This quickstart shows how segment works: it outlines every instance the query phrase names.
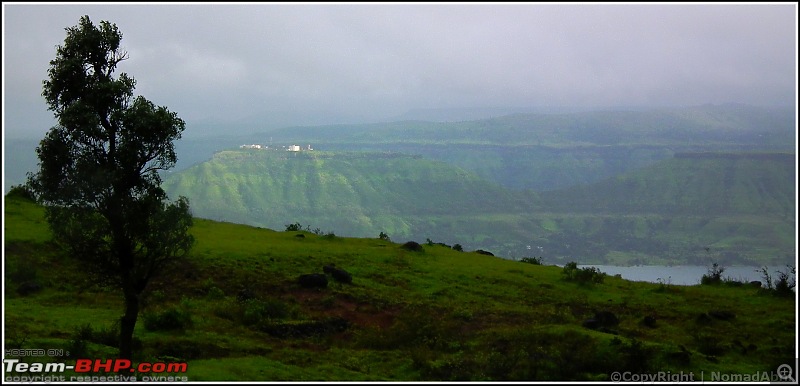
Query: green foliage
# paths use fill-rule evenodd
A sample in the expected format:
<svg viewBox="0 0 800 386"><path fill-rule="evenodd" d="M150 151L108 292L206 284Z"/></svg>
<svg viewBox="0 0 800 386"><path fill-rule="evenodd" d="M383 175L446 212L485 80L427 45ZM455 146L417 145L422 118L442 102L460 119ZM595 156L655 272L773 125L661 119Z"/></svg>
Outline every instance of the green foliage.
<svg viewBox="0 0 800 386"><path fill-rule="evenodd" d="M21 284L27 282L36 281L39 275L37 266L31 262L25 263L17 260L12 262L10 259L4 259L4 271L6 279L17 284Z"/></svg>
<svg viewBox="0 0 800 386"><path fill-rule="evenodd" d="M16 185L12 186L10 190L6 195L6 197L18 197L27 200L36 202L36 196L34 191L30 189L27 185L19 184L21 185Z"/></svg>
<svg viewBox="0 0 800 386"><path fill-rule="evenodd" d="M452 249L459 252L463 252L463 247L459 244L454 244L452 247Z"/></svg>
<svg viewBox="0 0 800 386"><path fill-rule="evenodd" d="M286 319L290 314L290 309L285 303L275 300L271 300L249 299L242 304L242 322L246 325L255 325L260 324L266 321L278 319Z"/></svg>
<svg viewBox="0 0 800 386"><path fill-rule="evenodd" d="M716 285L722 283L722 274L724 271L726 269L716 262L714 262L709 268L707 274L704 274L701 279L701 284L706 285Z"/></svg>
<svg viewBox="0 0 800 386"><path fill-rule="evenodd" d="M562 270L562 275L565 280L578 283L583 285L586 284L598 284L603 283L606 275L595 267L590 267L578 268L576 262L570 262L565 265Z"/></svg>
<svg viewBox="0 0 800 386"><path fill-rule="evenodd" d="M542 265L542 257L524 257L519 260L519 261L525 263L536 265Z"/></svg>
<svg viewBox="0 0 800 386"><path fill-rule="evenodd" d="M424 158L397 155L388 159L380 153L316 152L294 157L275 151L248 152L232 150L216 153L212 159L171 175L163 184L169 194L189 196L196 216L283 230L286 220L302 216L328 229L362 238L384 232L396 239L471 240L464 248L492 250L506 256L522 253L532 231L538 235L537 245L543 246L551 257L583 256L587 264L633 265L645 263L703 265L708 257L693 246L714 243L720 252L719 261L729 265L782 264L791 259L795 238L789 215L793 213L793 163L746 153L740 159L719 155L698 159L679 158L660 161L649 169L619 176L615 173L587 188L579 180L563 190L537 193L508 190L472 175L466 180L457 168ZM624 148L624 153L638 153L654 150ZM591 157L618 157L618 150ZM620 200L618 195L633 190L629 199ZM514 155L533 150L514 149ZM671 157L673 150L658 157ZM546 165L558 163L548 159ZM648 158L648 166L656 161Z"/></svg>
<svg viewBox="0 0 800 386"><path fill-rule="evenodd" d="M235 301L231 298L225 298L221 300L215 300L211 309L213 314L221 318L233 321L247 327L257 327L273 321L285 319L296 314L294 309L284 302L274 299L261 299L253 297L245 299L241 301Z"/></svg>
<svg viewBox="0 0 800 386"><path fill-rule="evenodd" d="M408 241L401 246L401 248L412 252L423 252L424 248L419 243L412 241Z"/></svg>
<svg viewBox="0 0 800 386"><path fill-rule="evenodd" d="M460 347L462 338L458 332L458 321L447 318L446 315L431 308L431 305L423 304L413 304L408 306L398 315L396 320L388 329L382 330L371 329L364 332L358 339L359 346L374 349L405 348L424 347L431 350L455 350Z"/></svg>
<svg viewBox="0 0 800 386"><path fill-rule="evenodd" d="M150 331L161 331L184 330L188 328L192 325L192 319L191 314L189 311L179 307L170 307L166 309L143 313L143 323L145 328Z"/></svg>
<svg viewBox="0 0 800 386"><path fill-rule="evenodd" d="M795 277L796 271L795 267L791 266L787 266L788 271L779 271L777 280L774 287L776 295L784 297L794 297L795 295L793 290L796 286L796 281Z"/></svg>
<svg viewBox="0 0 800 386"><path fill-rule="evenodd" d="M211 300L217 300L222 299L226 296L225 295L224 291L218 287L214 286L212 287L211 287L207 290L206 297Z"/></svg>
<svg viewBox="0 0 800 386"><path fill-rule="evenodd" d="M767 268L763 266L760 270L764 282L766 286L765 291L779 297L790 298L794 298L796 294L794 290L796 286L796 269L794 266L786 265L786 270L778 271L776 272L778 276L774 281Z"/></svg>
<svg viewBox="0 0 800 386"><path fill-rule="evenodd" d="M296 222L292 224L287 224L285 227L285 231L301 231L302 229L302 225L298 222Z"/></svg>
<svg viewBox="0 0 800 386"><path fill-rule="evenodd" d="M438 247L426 248L425 258L373 237L362 239L339 237L334 242L311 236L299 243L294 234L198 219L191 229L198 241L197 253L187 265L169 268L163 281L154 281L151 297L171 300L183 296L195 296L172 306L153 303L153 315L171 307L191 313L192 325L182 330L149 331L141 319L136 328L142 347L135 361L190 361L188 377L201 381L386 381L607 381L614 371L694 371L768 371L794 355L794 309L782 298L761 295L751 287L715 286L679 286L681 291L656 292L657 284L608 279L605 285L582 287L561 279L564 270L555 266L536 266ZM35 298L5 298L6 347L65 347L70 344L74 327L114 319L119 309L119 296L100 287L89 287L80 292L55 284ZM47 241L36 242L36 248L19 248L21 233L10 233L5 258L21 259L36 251L40 259L38 277L42 282L70 284L84 273L66 257L49 253ZM335 287L321 294L292 286L298 275L320 269L324 263L348 268L358 278L358 285ZM5 214L9 230L26 223L34 233L47 228L35 203L14 201ZM113 357L115 327L104 323L105 330L95 330L73 345L79 349L82 341L90 357ZM582 321L597 310L610 310L620 318L614 335L581 327ZM642 317L651 314L659 319L656 327L641 326ZM219 299L207 296L216 287L229 294ZM735 319L720 319L723 310L735 310ZM251 292L240 302L235 295L241 287ZM710 318L702 324L695 321L700 311ZM708 359L703 352L721 353ZM276 298L258 297L271 292ZM676 347L683 347L675 360Z"/></svg>
<svg viewBox="0 0 800 386"><path fill-rule="evenodd" d="M379 239L385 241L391 241L389 235L382 231L379 235Z"/></svg>
<svg viewBox="0 0 800 386"><path fill-rule="evenodd" d="M58 245L83 262L86 274L102 281L114 280L126 300L125 314L121 322L120 357L132 358L132 336L138 315L139 297L152 277L168 264L184 256L195 241L188 231L193 222L186 197L170 203L161 185L160 172L172 168L177 160L173 142L181 137L186 123L167 108L158 106L141 96L133 97L135 81L124 73L114 77L118 64L129 57L120 47L122 34L114 24L104 20L96 27L87 16L82 16L78 25L67 28L64 44L57 46L55 59L51 60L42 95L59 123L49 130L36 149L39 161L38 170L28 176L28 186L46 207L46 220Z"/></svg>

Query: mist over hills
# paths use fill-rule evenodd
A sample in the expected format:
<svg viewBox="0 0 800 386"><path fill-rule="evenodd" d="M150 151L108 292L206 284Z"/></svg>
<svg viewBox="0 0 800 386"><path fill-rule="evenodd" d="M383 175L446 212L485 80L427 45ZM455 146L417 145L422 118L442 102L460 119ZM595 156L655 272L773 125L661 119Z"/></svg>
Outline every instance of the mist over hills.
<svg viewBox="0 0 800 386"><path fill-rule="evenodd" d="M594 183L555 191L541 193L541 205L552 211L595 213L646 213L680 215L772 215L787 219L794 219L796 204L796 155L783 153L676 153L674 158L628 173Z"/></svg>
<svg viewBox="0 0 800 386"><path fill-rule="evenodd" d="M478 120L457 122L401 121L383 123L348 125L298 126L261 133L262 139L268 136L281 141L309 141L326 143L375 144L385 143L444 144L489 144L511 146L563 146L654 145L668 146L680 145L776 148L786 150L792 148L796 123L793 108L761 108L752 106L731 104L637 111L596 111L554 114L515 114Z"/></svg>
<svg viewBox="0 0 800 386"><path fill-rule="evenodd" d="M382 231L410 237L413 223L422 218L455 214L468 210L474 214L518 212L524 207L523 195L505 190L466 171L440 162L397 153L366 153L292 152L273 150L233 150L216 153L212 159L170 176L162 185L171 196L183 195L189 197L195 216L279 229L296 222L345 235L375 236Z"/></svg>
<svg viewBox="0 0 800 386"><path fill-rule="evenodd" d="M250 149L219 152L211 160L167 177L163 186L171 196L184 195L190 199L195 216L279 229L296 222L320 231L359 237L375 237L382 231L397 240L433 240L478 249L487 249L512 258L538 253L556 262L575 260L587 263L650 264L706 263L710 256L705 248L713 248L716 258L735 264L782 263L793 258L794 228L794 154L682 154L639 171L627 173L598 183L539 194L503 188L462 169L437 161L398 153L340 152L294 152Z"/></svg>
<svg viewBox="0 0 800 386"><path fill-rule="evenodd" d="M541 255L558 263L569 259L589 263L640 264L708 263L707 247L711 246L721 261L742 264L793 261L796 230L796 119L793 108L768 108L731 104L677 108L516 114L463 122L412 121L291 127L250 134L233 134L215 137L189 137L176 143L180 164L165 175L164 186L170 196L187 195L196 216L279 229L293 222L341 235L371 237L385 231L395 240L435 241L486 249L507 257ZM12 184L24 182L24 172L36 168L36 140L6 146L6 192ZM312 145L317 151L304 153L242 151L237 145L254 143L270 145L273 150L289 144Z"/></svg>
<svg viewBox="0 0 800 386"><path fill-rule="evenodd" d="M730 104L663 109L634 109L622 111L587 111L570 113L532 114L516 114L472 121L456 122L409 121L351 125L299 126L259 133L247 139L257 142L313 144L322 149L337 151L394 151L421 155L473 171L484 178L509 188L541 191L554 190L595 182L669 158L677 152L730 151L762 151L795 152L796 136L796 121L793 108L766 108L743 105Z"/></svg>

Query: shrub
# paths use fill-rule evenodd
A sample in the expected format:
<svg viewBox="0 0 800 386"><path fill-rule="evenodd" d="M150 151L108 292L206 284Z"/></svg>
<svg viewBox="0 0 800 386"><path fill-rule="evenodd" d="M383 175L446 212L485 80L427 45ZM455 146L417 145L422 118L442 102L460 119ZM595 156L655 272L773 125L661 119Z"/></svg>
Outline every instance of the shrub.
<svg viewBox="0 0 800 386"><path fill-rule="evenodd" d="M794 289L796 285L796 281L795 277L796 271L795 267L787 266L790 270L788 272L782 271L778 271L778 278L775 284L775 294L779 296L786 297L794 297Z"/></svg>
<svg viewBox="0 0 800 386"><path fill-rule="evenodd" d="M160 312L154 312L143 315L144 326L148 331L153 331L183 330L192 325L191 314L187 311L176 308L170 308Z"/></svg>
<svg viewBox="0 0 800 386"><path fill-rule="evenodd" d="M456 244L452 246L452 249L461 252L463 252L463 248L460 244Z"/></svg>
<svg viewBox="0 0 800 386"><path fill-rule="evenodd" d="M570 262L564 266L562 273L566 280L576 282L580 284L598 284L603 283L606 274L595 267L590 267L578 268L576 262Z"/></svg>
<svg viewBox="0 0 800 386"><path fill-rule="evenodd" d="M651 347L646 346L634 337L627 343L623 343L619 345L619 352L621 356L620 370L636 373L644 373L652 369L656 351Z"/></svg>
<svg viewBox="0 0 800 386"><path fill-rule="evenodd" d="M419 252L423 251L423 247L418 243L413 241L409 241L402 245L401 248L414 252Z"/></svg>
<svg viewBox="0 0 800 386"><path fill-rule="evenodd" d="M537 265L542 265L542 257L524 257L519 260L520 262L532 264Z"/></svg>
<svg viewBox="0 0 800 386"><path fill-rule="evenodd" d="M297 222L293 224L286 224L286 228L285 231L301 231L302 229L302 225L298 222Z"/></svg>
<svg viewBox="0 0 800 386"><path fill-rule="evenodd" d="M107 328L103 328L99 329L93 333L93 342L104 345L117 348L119 347L120 333L120 322L117 320Z"/></svg>
<svg viewBox="0 0 800 386"><path fill-rule="evenodd" d="M289 308L283 303L279 301L264 301L257 299L249 299L242 303L242 323L249 326L259 324L264 320L281 319L285 318L289 316Z"/></svg>
<svg viewBox="0 0 800 386"><path fill-rule="evenodd" d="M717 263L715 261L708 270L708 273L703 275L701 279L701 285L716 285L722 283L722 274L725 269Z"/></svg>
<svg viewBox="0 0 800 386"><path fill-rule="evenodd" d="M6 197L17 197L25 199L31 201L36 201L36 197L34 192L26 185L16 185L11 187L10 191L6 195Z"/></svg>
<svg viewBox="0 0 800 386"><path fill-rule="evenodd" d="M225 294L223 290L215 286L208 289L206 294L207 298L213 300L217 300L221 299L225 297Z"/></svg>
<svg viewBox="0 0 800 386"><path fill-rule="evenodd" d="M777 280L773 280L766 267L762 267L760 271L763 279L766 284L766 288L764 290L774 295L782 297L794 297L795 293L793 289L796 287L796 281L795 277L796 271L795 267L787 265L787 271L775 271L778 275Z"/></svg>
<svg viewBox="0 0 800 386"><path fill-rule="evenodd" d="M84 358L89 357L88 343L93 337L93 330L90 324L87 324L77 327L71 337L65 348L65 350L67 357L72 359L77 358Z"/></svg>
<svg viewBox="0 0 800 386"><path fill-rule="evenodd" d="M36 281L38 277L38 271L36 265L31 263L23 264L18 261L15 261L16 264L10 264L10 259L5 259L5 270L7 279L17 283L22 283Z"/></svg>
<svg viewBox="0 0 800 386"><path fill-rule="evenodd" d="M380 232L379 237L380 240L386 241L390 241L390 237L386 233L382 232Z"/></svg>

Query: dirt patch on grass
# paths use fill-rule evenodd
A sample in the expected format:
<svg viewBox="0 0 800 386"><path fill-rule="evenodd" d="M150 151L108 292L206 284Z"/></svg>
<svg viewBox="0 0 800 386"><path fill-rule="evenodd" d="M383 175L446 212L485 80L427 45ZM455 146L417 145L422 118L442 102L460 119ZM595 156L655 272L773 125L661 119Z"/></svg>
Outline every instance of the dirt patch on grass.
<svg viewBox="0 0 800 386"><path fill-rule="evenodd" d="M392 325L396 317L402 310L398 307L378 306L365 301L360 301L346 294L339 294L313 289L298 289L288 292L288 296L293 298L308 312L315 318L323 318L338 317L346 320L355 326L364 327L387 328Z"/></svg>

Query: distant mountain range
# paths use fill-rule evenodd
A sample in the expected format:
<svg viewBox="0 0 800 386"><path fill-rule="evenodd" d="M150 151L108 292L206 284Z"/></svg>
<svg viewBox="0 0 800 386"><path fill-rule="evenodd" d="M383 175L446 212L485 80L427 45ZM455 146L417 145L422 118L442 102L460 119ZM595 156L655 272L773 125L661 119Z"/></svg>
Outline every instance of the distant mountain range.
<svg viewBox="0 0 800 386"><path fill-rule="evenodd" d="M506 189L463 169L421 157L395 153L339 152L294 152L250 149L219 152L210 160L169 176L163 184L170 196L186 195L196 216L278 229L294 223L346 236L374 237L383 231L396 239L421 241L427 239L491 250L510 256L540 253L557 260L571 259L583 262L628 264L638 262L689 263L709 258L704 248L712 246L720 259L735 263L784 260L793 254L795 156L790 154L682 154L643 169L591 184L542 193Z"/></svg>
<svg viewBox="0 0 800 386"><path fill-rule="evenodd" d="M176 142L180 164L165 175L164 187L171 196L186 195L196 216L279 229L295 222L346 236L374 237L384 231L396 240L408 239L461 244L467 248L491 250L506 257L540 255L557 262L570 258L581 263L651 264L706 263L709 257L740 264L794 261L796 233L796 118L794 108L765 108L741 105L709 105L683 108L576 112L525 113L461 122L404 121L380 123L290 127L250 134L192 138ZM24 183L24 173L36 168L35 141L6 144L6 192L12 183ZM291 144L314 147L314 152L287 152L274 149ZM255 143L271 145L272 151L242 150L237 145Z"/></svg>

